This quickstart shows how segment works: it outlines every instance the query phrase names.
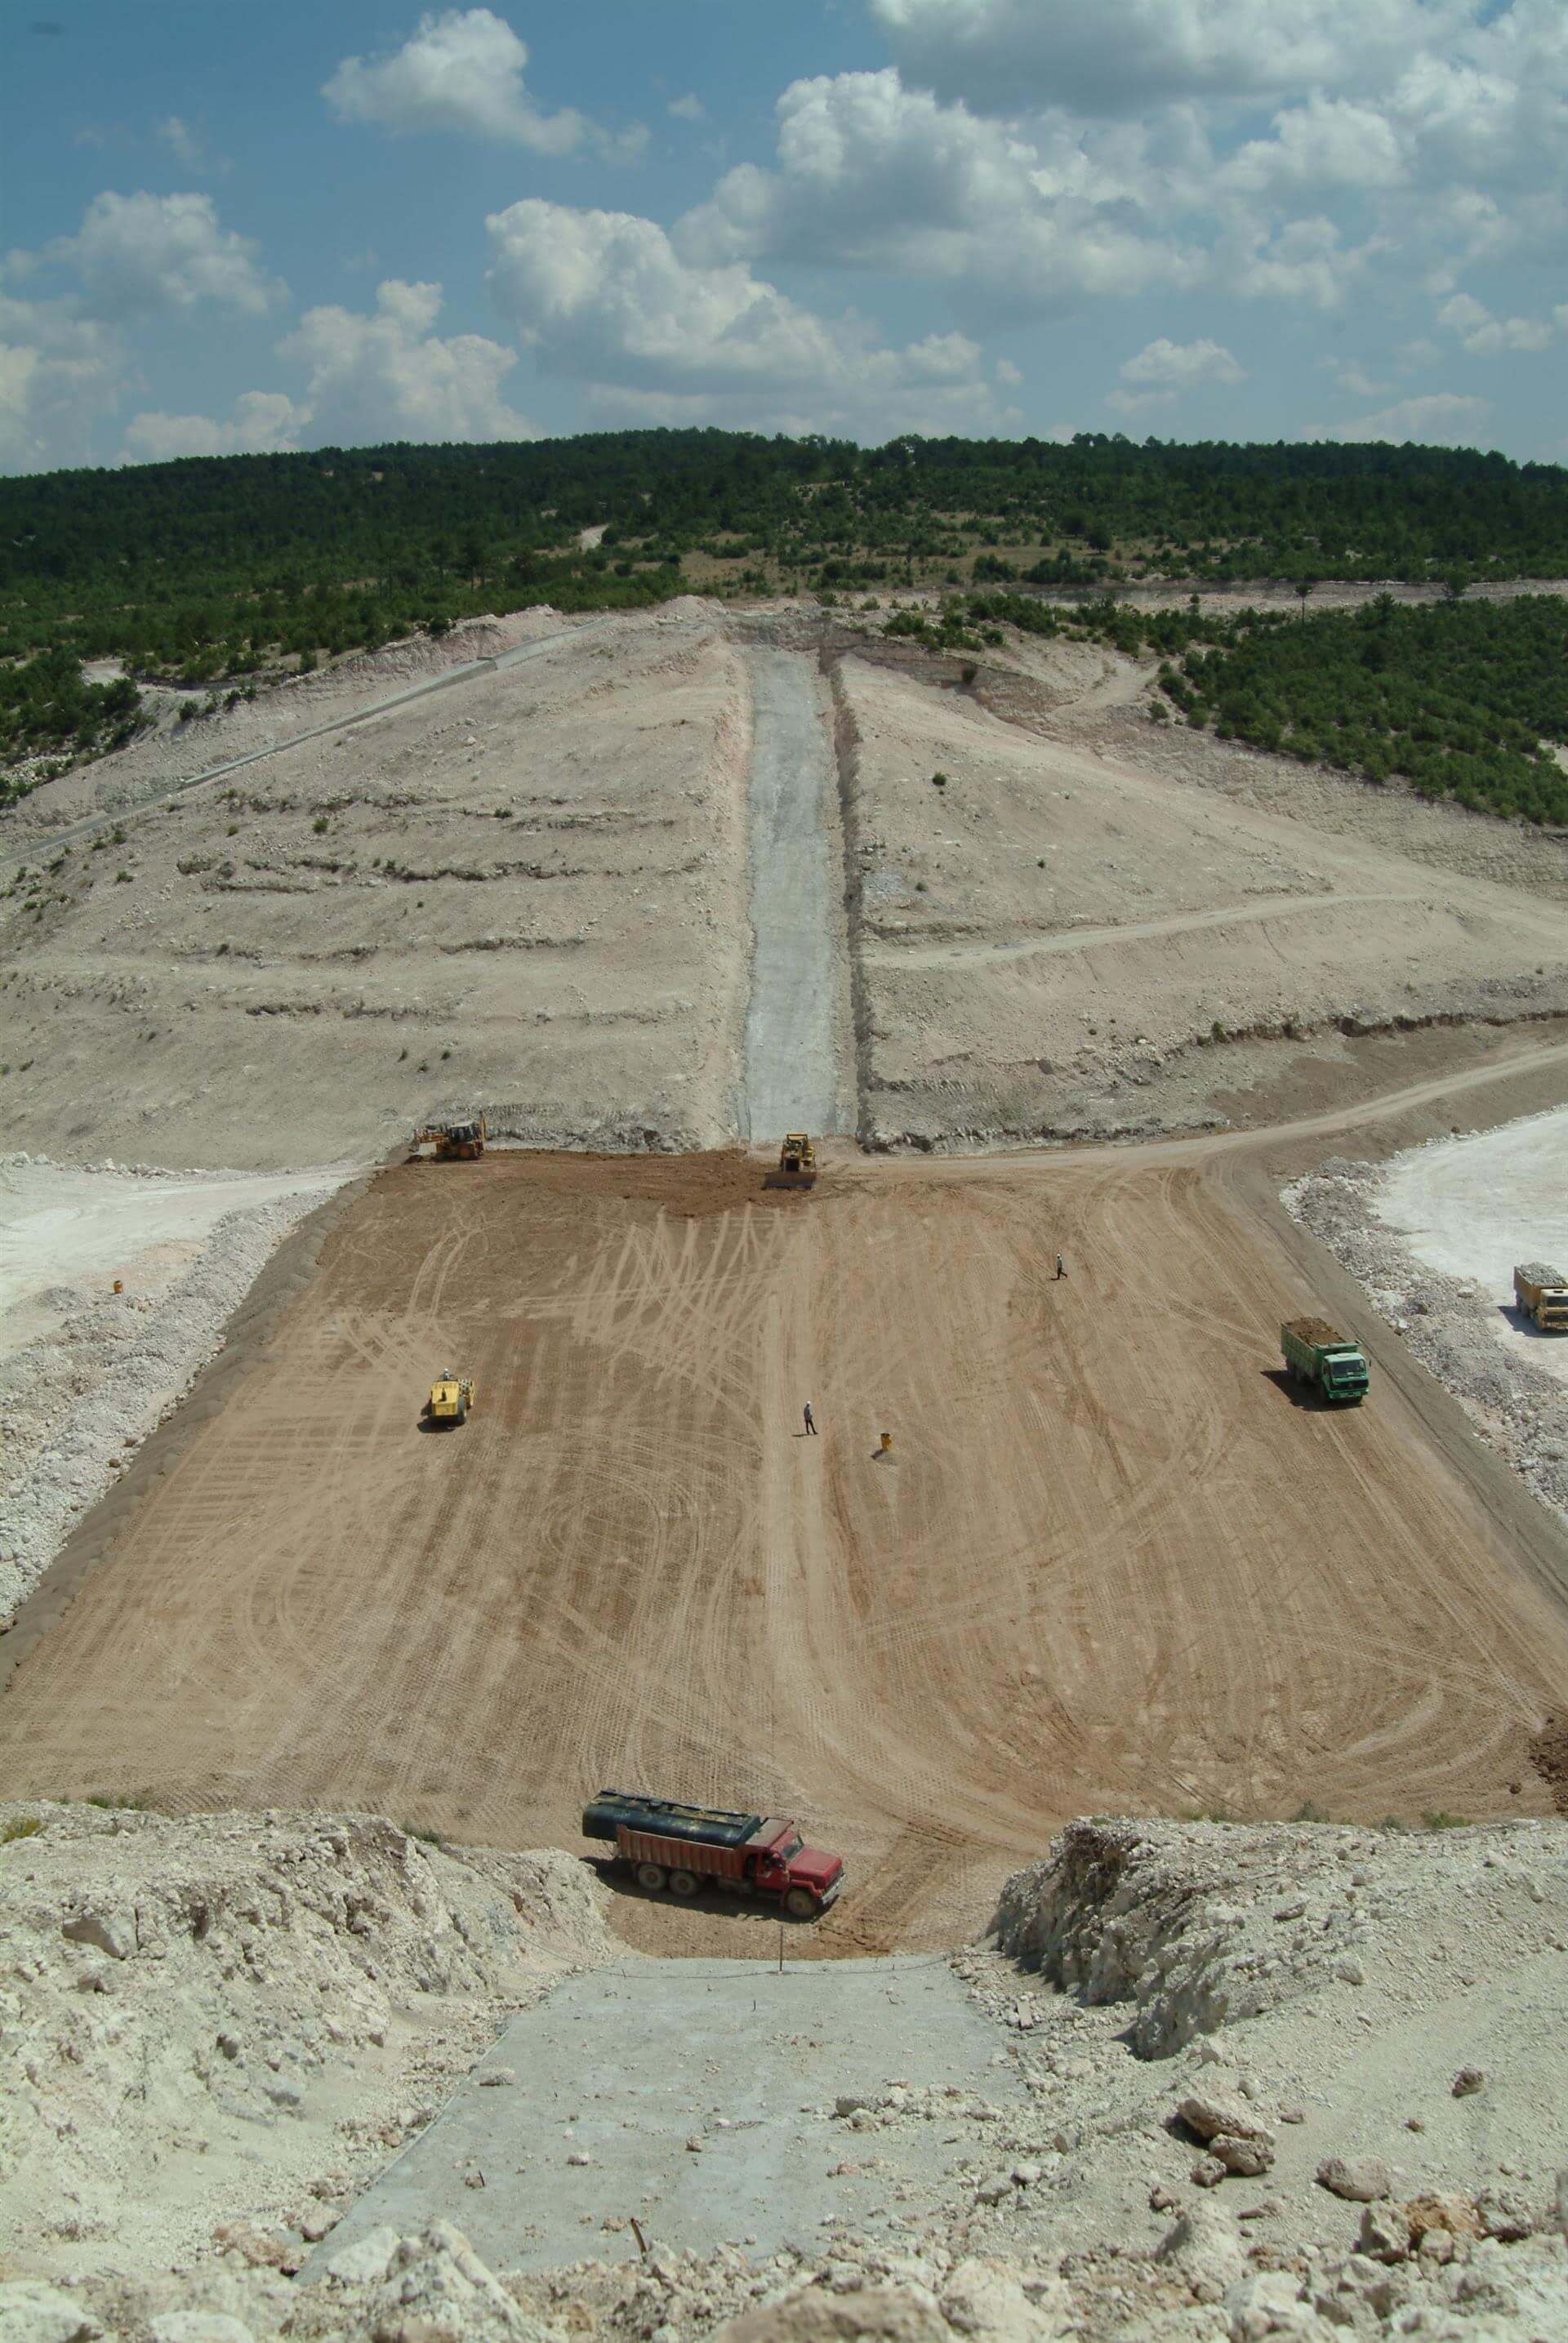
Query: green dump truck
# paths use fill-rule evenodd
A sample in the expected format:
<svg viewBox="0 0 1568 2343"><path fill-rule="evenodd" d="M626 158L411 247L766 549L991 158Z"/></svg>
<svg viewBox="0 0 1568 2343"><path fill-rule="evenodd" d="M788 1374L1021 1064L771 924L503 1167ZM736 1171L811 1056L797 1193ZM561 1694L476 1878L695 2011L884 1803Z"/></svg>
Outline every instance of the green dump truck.
<svg viewBox="0 0 1568 2343"><path fill-rule="evenodd" d="M1302 1318L1282 1323L1281 1340L1286 1371L1293 1381L1315 1384L1329 1402L1359 1405L1368 1391L1370 1379L1367 1359L1360 1347L1320 1318Z"/></svg>

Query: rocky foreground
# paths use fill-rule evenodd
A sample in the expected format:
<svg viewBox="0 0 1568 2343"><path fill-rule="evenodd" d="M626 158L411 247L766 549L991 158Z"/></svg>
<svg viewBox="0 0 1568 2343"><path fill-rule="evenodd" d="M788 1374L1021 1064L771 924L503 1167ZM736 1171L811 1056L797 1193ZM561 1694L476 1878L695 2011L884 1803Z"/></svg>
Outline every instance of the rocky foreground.
<svg viewBox="0 0 1568 2343"><path fill-rule="evenodd" d="M997 2033L998 2097L888 2086L818 2107L827 2207L836 2169L871 2169L890 2132L934 2124L953 2149L947 2200L894 2238L857 2236L827 2211L816 2237L759 2262L735 2247L701 2257L621 2234L600 2258L540 2275L487 2267L447 2221L332 2242L340 2210L492 2038L501 2018L568 1968L607 1956L597 1893L568 1857L443 1851L367 1816L163 1817L58 1805L0 1808L1 2137L0 2343L242 2343L526 2338L529 2343L699 2343L720 2329L736 2343L1231 2343L1384 2337L1559 2343L1568 2335L1568 1823L1407 1832L1352 1827L1081 1821L1008 1885L990 1938L957 1962Z"/></svg>

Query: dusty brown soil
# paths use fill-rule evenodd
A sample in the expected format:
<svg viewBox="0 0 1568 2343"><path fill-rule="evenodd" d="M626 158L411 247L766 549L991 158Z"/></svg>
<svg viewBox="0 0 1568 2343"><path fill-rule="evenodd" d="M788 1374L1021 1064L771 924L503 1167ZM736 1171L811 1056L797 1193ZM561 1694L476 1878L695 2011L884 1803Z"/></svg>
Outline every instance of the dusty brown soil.
<svg viewBox="0 0 1568 2343"><path fill-rule="evenodd" d="M388 1169L327 1228L318 1272L166 1448L60 1622L25 1658L0 1708L0 1769L14 1795L145 1794L167 1804L365 1807L479 1843L573 1845L583 1795L608 1782L792 1812L850 1858L853 1888L810 1941L822 1953L942 1945L972 1929L996 1884L1067 1815L1096 1810L1363 1817L1550 1810L1527 1754L1568 1669L1568 1619L1549 1582L1563 1562L1544 1516L1522 1533L1521 1499L1374 1327L1372 1398L1348 1415L1296 1401L1279 1370L1281 1318L1346 1303L1265 1199L1277 1160L1322 1140L1309 1124L1291 1132L993 1161L859 1162L839 1149L810 1197L772 1192L739 1156L618 1161L493 1153L477 1165ZM662 1948L771 1950L768 1922L619 1899L623 1932ZM424 1389L449 1363L477 1376L477 1413L461 1432L421 1432ZM1397 1122L1453 1098L1439 1081L1381 1110ZM809 1398L823 1436L800 1433Z"/></svg>
<svg viewBox="0 0 1568 2343"><path fill-rule="evenodd" d="M1556 1813L1568 1815L1568 1713L1555 1713L1548 1716L1541 1731L1530 1743L1531 1761L1543 1782L1548 1786Z"/></svg>

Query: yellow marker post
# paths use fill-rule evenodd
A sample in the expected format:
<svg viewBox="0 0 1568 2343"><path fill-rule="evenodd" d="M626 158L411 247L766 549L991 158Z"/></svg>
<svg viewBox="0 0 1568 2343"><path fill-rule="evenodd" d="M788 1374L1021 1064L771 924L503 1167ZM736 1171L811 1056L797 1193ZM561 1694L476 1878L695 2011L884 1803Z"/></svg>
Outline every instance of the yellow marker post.
<svg viewBox="0 0 1568 2343"><path fill-rule="evenodd" d="M892 1444L892 1435L885 1431L880 1433L880 1446L883 1453L890 1451Z"/></svg>

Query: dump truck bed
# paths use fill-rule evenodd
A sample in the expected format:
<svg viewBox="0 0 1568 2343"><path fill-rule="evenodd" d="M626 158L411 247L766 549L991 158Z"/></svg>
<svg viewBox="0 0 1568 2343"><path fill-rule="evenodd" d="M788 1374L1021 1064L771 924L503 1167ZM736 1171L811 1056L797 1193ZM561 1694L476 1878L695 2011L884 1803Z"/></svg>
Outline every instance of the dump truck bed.
<svg viewBox="0 0 1568 2343"><path fill-rule="evenodd" d="M1354 1346L1350 1339L1320 1317L1303 1317L1284 1323L1282 1329L1282 1335L1290 1335L1304 1345L1319 1350Z"/></svg>
<svg viewBox="0 0 1568 2343"><path fill-rule="evenodd" d="M1315 1384L1330 1401L1357 1404L1370 1388L1370 1373L1366 1357L1360 1344L1319 1317L1305 1317L1283 1322L1281 1329L1282 1351L1291 1376Z"/></svg>
<svg viewBox="0 0 1568 2343"><path fill-rule="evenodd" d="M669 1871L684 1867L708 1875L738 1878L744 1876L749 1860L759 1850L754 1843L729 1845L706 1841L692 1841L623 1826L617 1837L618 1849L624 1858L634 1864L655 1863Z"/></svg>

